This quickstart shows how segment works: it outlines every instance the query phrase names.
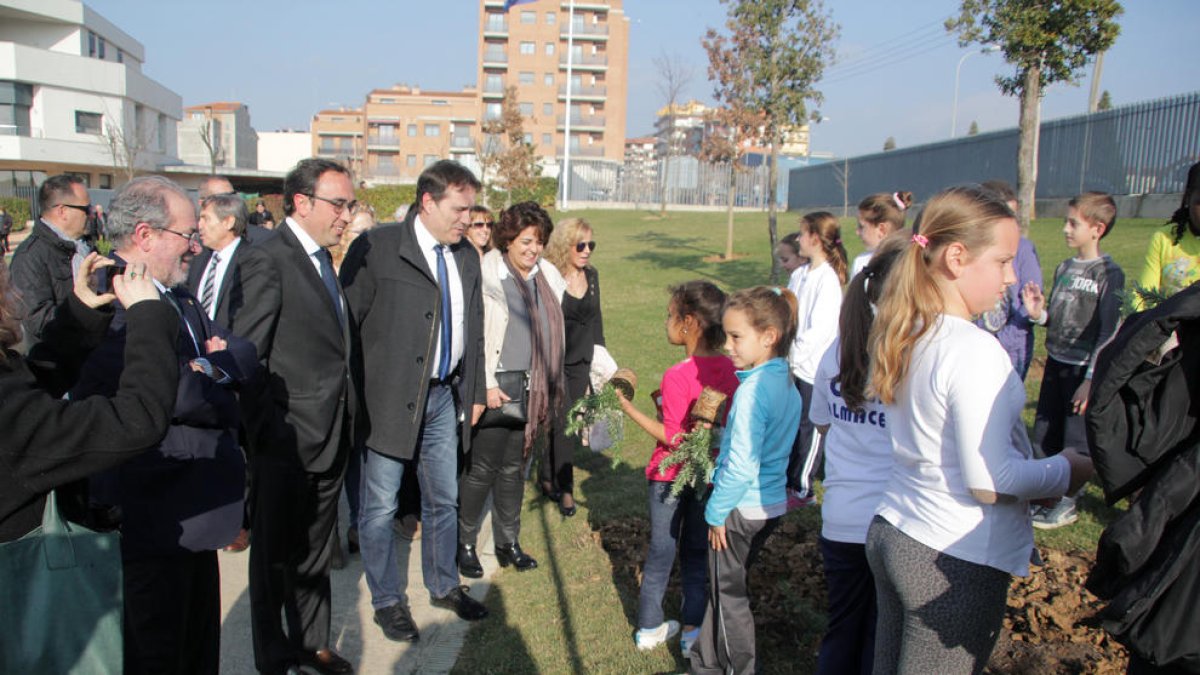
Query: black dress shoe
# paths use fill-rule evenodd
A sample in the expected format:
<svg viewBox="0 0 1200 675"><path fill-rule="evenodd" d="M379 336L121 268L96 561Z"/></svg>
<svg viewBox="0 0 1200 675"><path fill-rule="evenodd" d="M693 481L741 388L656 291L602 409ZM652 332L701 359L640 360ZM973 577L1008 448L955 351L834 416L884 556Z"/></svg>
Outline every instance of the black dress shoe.
<svg viewBox="0 0 1200 675"><path fill-rule="evenodd" d="M506 567L511 564L519 571L526 571L536 569L538 565L537 561L522 550L517 542L513 542L502 546L497 546L494 550L501 567Z"/></svg>
<svg viewBox="0 0 1200 675"><path fill-rule="evenodd" d="M431 605L440 608L454 610L461 619L468 621L474 621L486 618L490 614L484 605L470 597L467 586L460 586L453 589L443 598L431 598Z"/></svg>
<svg viewBox="0 0 1200 675"><path fill-rule="evenodd" d="M353 665L330 649L323 649L305 655L303 665L312 668L325 675L346 675L354 672Z"/></svg>
<svg viewBox="0 0 1200 675"><path fill-rule="evenodd" d="M399 642L410 642L418 640L419 634L408 608L401 604L391 606L375 610L374 617L374 622L382 628L384 634L388 639Z"/></svg>
<svg viewBox="0 0 1200 675"><path fill-rule="evenodd" d="M570 505L566 504L568 493L564 492L559 502L559 509L561 514L565 517L573 517L577 512L577 506L574 500L573 496L571 496Z"/></svg>
<svg viewBox="0 0 1200 675"><path fill-rule="evenodd" d="M459 544L457 555L457 563L460 574L465 577L475 579L481 578L484 571L476 552L475 545Z"/></svg>

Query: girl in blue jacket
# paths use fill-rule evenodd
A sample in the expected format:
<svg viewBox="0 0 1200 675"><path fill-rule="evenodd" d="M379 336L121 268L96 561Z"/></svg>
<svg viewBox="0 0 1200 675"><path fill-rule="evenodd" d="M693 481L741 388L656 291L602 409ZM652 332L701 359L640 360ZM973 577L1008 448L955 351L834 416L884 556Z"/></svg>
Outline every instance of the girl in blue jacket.
<svg viewBox="0 0 1200 675"><path fill-rule="evenodd" d="M801 398L791 378L787 355L797 327L797 299L788 289L756 287L734 293L727 302L722 322L726 335L725 347L738 370L740 383L730 406L705 518L709 528L709 562L710 596L701 631L690 653L692 673L755 673L755 638L747 585L749 568L786 509L786 471L801 412Z"/></svg>

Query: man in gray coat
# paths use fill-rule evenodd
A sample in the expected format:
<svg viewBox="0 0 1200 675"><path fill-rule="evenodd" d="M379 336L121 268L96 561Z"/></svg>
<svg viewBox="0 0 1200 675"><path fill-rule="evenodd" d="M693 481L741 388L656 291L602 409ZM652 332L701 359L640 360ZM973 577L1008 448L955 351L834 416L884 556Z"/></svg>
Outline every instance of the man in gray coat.
<svg viewBox="0 0 1200 675"><path fill-rule="evenodd" d="M403 473L415 470L421 490L423 578L433 605L455 611L464 620L478 620L487 616L486 608L467 594L467 587L460 585L456 560L457 542L458 450L469 451L470 428L485 408L482 308L479 256L463 237L480 183L469 170L448 159L429 166L418 179L415 204L400 225L369 230L353 242L340 270L355 333L355 373L362 400L355 427L363 464L359 539L376 621L390 640L405 641L418 639L397 562L392 524Z"/></svg>

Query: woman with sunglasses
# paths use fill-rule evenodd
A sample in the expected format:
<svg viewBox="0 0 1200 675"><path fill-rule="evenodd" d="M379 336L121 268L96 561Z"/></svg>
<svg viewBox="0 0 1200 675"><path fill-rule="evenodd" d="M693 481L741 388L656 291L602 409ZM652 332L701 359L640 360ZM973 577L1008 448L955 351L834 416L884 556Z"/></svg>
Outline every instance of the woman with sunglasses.
<svg viewBox="0 0 1200 675"><path fill-rule="evenodd" d="M591 226L584 219L568 218L555 227L545 251L545 258L559 270L567 283L562 299L566 341L564 359L565 392L563 413L587 392L590 383L589 374L595 346L605 346L597 271L589 263L596 246ZM540 473L541 489L544 495L558 502L562 514L569 517L577 513L573 492L573 461L576 439L565 436L560 427L555 432L542 460Z"/></svg>
<svg viewBox="0 0 1200 675"><path fill-rule="evenodd" d="M476 205L470 208L470 224L465 237L477 251L481 257L491 249L491 236L494 220L491 212L486 206Z"/></svg>

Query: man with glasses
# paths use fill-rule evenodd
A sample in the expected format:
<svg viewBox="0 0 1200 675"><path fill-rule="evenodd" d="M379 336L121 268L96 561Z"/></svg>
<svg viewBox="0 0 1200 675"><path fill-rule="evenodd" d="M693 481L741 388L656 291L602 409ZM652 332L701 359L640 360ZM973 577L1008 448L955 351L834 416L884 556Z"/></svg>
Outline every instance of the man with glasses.
<svg viewBox="0 0 1200 675"><path fill-rule="evenodd" d="M242 523L245 467L237 436L239 417L235 388L248 382L258 366L252 345L210 321L193 296L178 286L186 281L189 262L199 249L196 215L191 200L177 184L158 176L136 178L121 189L112 201L108 225L116 264L143 267L164 298L181 316L175 351L180 375L170 427L161 442L127 463L91 478L91 503L109 506L120 528L124 578L125 673L217 673L219 668L220 586L216 552L235 538ZM71 395L74 400L94 395L114 396L122 376L126 343L124 307L117 305L104 340L89 354Z"/></svg>
<svg viewBox="0 0 1200 675"><path fill-rule="evenodd" d="M284 179L284 211L288 216L272 237L256 246L269 259L264 280L233 321L230 329L255 343L266 377L261 391L243 394L247 443L251 462L251 529L253 536L249 564L252 627L256 667L262 673L282 673L299 666L325 673L350 673L353 665L330 649L330 567L337 502L350 452L350 417L355 401L350 379L351 337L347 303L333 269L329 247L336 246L351 219L355 199L349 171L335 162L309 158L298 163Z"/></svg>
<svg viewBox="0 0 1200 675"><path fill-rule="evenodd" d="M34 225L29 236L15 251L10 269L11 282L21 293L25 317L22 322L26 350L32 350L40 342L49 324L58 319L60 311L65 313L65 304L72 293L73 273L91 250L84 238L90 207L88 190L80 177L65 174L47 178L39 188L38 197L41 217ZM66 381L61 383L60 393L73 383ZM66 370L61 364L55 364L56 370Z"/></svg>

